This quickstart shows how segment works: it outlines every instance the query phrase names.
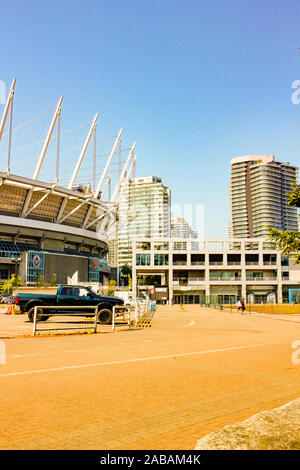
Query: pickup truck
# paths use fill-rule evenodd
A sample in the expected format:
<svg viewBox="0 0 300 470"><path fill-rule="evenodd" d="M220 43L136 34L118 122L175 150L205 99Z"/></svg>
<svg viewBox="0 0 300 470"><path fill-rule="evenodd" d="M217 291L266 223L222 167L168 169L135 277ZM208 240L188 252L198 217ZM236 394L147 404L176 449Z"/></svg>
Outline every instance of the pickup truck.
<svg viewBox="0 0 300 470"><path fill-rule="evenodd" d="M53 295L27 294L18 293L16 297L16 304L19 305L20 311L28 314L28 320L33 323L34 311L34 306L53 306L57 307L62 306L71 306L82 307L82 312L86 312L87 316L92 314L91 308L85 310L85 306L98 306L98 322L102 324L111 324L112 320L112 312L113 306L120 305L124 305L124 300L110 296L105 297L97 294L89 287L66 285L59 285L57 289L57 293ZM71 310L48 309L44 311L50 314L46 316L42 316L38 319L42 321L46 320L51 316L51 312L57 314L57 313L67 315L73 313L79 313L79 309Z"/></svg>

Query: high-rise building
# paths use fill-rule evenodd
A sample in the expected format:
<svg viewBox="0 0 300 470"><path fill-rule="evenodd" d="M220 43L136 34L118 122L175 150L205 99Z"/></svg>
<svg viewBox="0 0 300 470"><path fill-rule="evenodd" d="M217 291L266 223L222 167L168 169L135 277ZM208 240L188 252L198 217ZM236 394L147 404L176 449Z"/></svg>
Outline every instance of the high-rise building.
<svg viewBox="0 0 300 470"><path fill-rule="evenodd" d="M117 240L117 264L120 266L127 264L131 265L132 259L132 239L140 237L152 238L152 237L164 239L170 236L170 217L171 195L170 189L163 185L162 179L154 176L129 178L125 186L121 190L119 206L119 216Z"/></svg>
<svg viewBox="0 0 300 470"><path fill-rule="evenodd" d="M196 231L193 231L193 230L185 219L180 217L174 217L176 218L171 218L171 237L174 238L197 238L198 235ZM185 250L187 246L186 242L179 242L174 245L176 245L176 249L181 250Z"/></svg>
<svg viewBox="0 0 300 470"><path fill-rule="evenodd" d="M174 238L197 238L197 232L193 231L189 224L184 218L178 217L173 217L175 218L171 218L171 237Z"/></svg>
<svg viewBox="0 0 300 470"><path fill-rule="evenodd" d="M248 156L238 157L231 160L231 181L230 188L231 210L231 232L233 237L237 238L268 237L267 225L279 230L297 230L298 225L297 216L297 208L288 205L288 194L293 188L292 183L297 183L297 176L298 168L287 163L276 162L273 155L252 155Z"/></svg>

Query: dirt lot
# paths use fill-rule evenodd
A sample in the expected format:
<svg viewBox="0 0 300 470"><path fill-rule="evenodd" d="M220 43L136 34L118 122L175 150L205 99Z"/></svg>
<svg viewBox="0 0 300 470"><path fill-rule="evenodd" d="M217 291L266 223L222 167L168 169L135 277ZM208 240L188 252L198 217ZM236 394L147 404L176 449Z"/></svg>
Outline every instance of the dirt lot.
<svg viewBox="0 0 300 470"><path fill-rule="evenodd" d="M31 332L32 324L26 323L23 315L9 316L0 314L0 335L6 348L6 364L0 364L0 412L1 416L0 449L193 449L198 439L211 432L250 417L255 413L282 405L300 396L300 366L292 362L292 342L300 339L300 315L244 315L186 305L182 311L179 306L161 307L157 311L152 322L152 327L135 330L120 329L112 333L109 327L96 335L78 335L54 337L21 337Z"/></svg>

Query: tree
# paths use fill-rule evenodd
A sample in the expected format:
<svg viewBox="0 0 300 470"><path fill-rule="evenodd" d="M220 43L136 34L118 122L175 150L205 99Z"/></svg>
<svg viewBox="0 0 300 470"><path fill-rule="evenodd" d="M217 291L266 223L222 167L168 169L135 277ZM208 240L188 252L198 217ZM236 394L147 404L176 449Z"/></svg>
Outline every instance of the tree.
<svg viewBox="0 0 300 470"><path fill-rule="evenodd" d="M120 270L121 276L125 278L127 281L127 285L129 284L129 280L132 276L132 268L127 264L125 264L121 266Z"/></svg>
<svg viewBox="0 0 300 470"><path fill-rule="evenodd" d="M0 288L1 294L5 295L9 294L8 295L13 291L13 288L19 287L23 285L21 277L18 275L12 274L9 280L4 281L1 286Z"/></svg>
<svg viewBox="0 0 300 470"><path fill-rule="evenodd" d="M109 281L108 285L109 289L108 290L108 294L109 296L113 296L114 294L115 288L117 284L115 280L113 280L113 279Z"/></svg>
<svg viewBox="0 0 300 470"><path fill-rule="evenodd" d="M41 275L37 270L36 277L36 287L40 287L44 286L44 280L42 275L41 277Z"/></svg>
<svg viewBox="0 0 300 470"><path fill-rule="evenodd" d="M296 259L295 263L300 264L300 231L282 231L274 229L268 227L270 238L274 243L277 249L279 249L283 254L288 255L292 255ZM295 185L295 187L289 195L288 201L288 205L297 207L298 209L300 206L300 185Z"/></svg>
<svg viewBox="0 0 300 470"><path fill-rule="evenodd" d="M141 245L141 249L144 250L145 250L149 251L151 247L151 246L150 242L145 242ZM150 239L150 236L149 237Z"/></svg>

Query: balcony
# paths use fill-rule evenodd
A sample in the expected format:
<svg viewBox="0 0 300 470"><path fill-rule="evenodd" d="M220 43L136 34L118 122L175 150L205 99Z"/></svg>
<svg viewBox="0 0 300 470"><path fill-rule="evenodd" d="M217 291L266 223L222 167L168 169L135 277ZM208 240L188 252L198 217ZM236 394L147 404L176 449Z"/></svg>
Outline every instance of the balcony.
<svg viewBox="0 0 300 470"><path fill-rule="evenodd" d="M205 279L204 277L201 277L197 278L189 278L188 281L188 285L199 285L205 283Z"/></svg>
<svg viewBox="0 0 300 470"><path fill-rule="evenodd" d="M246 281L255 282L274 281L277 281L277 277L275 276L265 276L263 277L248 277L247 276Z"/></svg>
<svg viewBox="0 0 300 470"><path fill-rule="evenodd" d="M208 279L210 280L210 282L218 281L216 282L228 282L241 281L241 277L239 276L237 277L228 278L222 277L216 277Z"/></svg>

